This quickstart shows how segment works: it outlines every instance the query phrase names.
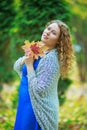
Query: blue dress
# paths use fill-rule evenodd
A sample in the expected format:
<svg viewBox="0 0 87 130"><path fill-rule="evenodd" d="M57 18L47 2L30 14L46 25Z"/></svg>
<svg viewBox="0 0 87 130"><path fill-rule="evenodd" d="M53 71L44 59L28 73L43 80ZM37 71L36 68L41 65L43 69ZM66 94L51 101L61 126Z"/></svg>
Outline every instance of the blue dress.
<svg viewBox="0 0 87 130"><path fill-rule="evenodd" d="M42 130L38 123L34 114L30 98L29 92L29 88L28 88L29 86L27 76L27 69L25 63L22 67L22 77L19 90L19 95L18 106L17 110L15 123L14 128L14 130ZM37 67L41 58L40 56L37 60L35 60L33 65L34 69L35 71Z"/></svg>

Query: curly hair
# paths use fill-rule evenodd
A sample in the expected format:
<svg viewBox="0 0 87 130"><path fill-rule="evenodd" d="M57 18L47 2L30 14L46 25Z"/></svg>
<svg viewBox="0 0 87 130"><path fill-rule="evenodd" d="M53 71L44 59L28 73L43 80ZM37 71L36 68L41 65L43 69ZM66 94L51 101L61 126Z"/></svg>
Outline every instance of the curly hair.
<svg viewBox="0 0 87 130"><path fill-rule="evenodd" d="M73 62L75 60L75 56L74 51L71 40L70 32L69 28L63 21L59 20L53 20L49 22L46 24L46 27L53 23L57 23L59 28L60 28L60 33L57 44L56 43L56 47L58 52L58 58L60 66L60 70L61 78L63 79L67 77L72 68Z"/></svg>

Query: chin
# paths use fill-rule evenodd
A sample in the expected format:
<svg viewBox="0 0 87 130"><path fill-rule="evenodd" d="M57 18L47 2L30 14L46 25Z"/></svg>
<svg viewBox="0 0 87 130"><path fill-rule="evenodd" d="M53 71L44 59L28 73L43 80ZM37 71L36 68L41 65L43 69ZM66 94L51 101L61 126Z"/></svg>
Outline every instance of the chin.
<svg viewBox="0 0 87 130"><path fill-rule="evenodd" d="M41 36L41 41L45 43L46 43L46 40L42 37Z"/></svg>
<svg viewBox="0 0 87 130"><path fill-rule="evenodd" d="M41 39L43 42L47 42L49 40L43 37L45 36L42 36Z"/></svg>

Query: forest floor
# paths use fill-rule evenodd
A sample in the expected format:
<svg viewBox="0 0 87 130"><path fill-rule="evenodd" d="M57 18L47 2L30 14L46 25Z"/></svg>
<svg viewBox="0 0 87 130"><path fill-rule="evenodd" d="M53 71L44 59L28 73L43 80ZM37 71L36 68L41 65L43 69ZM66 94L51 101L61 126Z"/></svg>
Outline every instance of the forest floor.
<svg viewBox="0 0 87 130"><path fill-rule="evenodd" d="M66 93L66 96L67 98L65 102L60 108L60 117L59 130L87 130L87 83L82 84L81 82L80 85L75 83L76 84L73 84L71 85Z"/></svg>
<svg viewBox="0 0 87 130"><path fill-rule="evenodd" d="M81 83L79 84L75 82L75 84L72 84L66 92L66 100L62 106L60 106L60 115L59 126L59 130L87 130L87 83ZM19 84L19 82L14 83L16 84L6 85L8 84L3 84L3 90L1 91L0 98L0 130L13 130L14 120L15 122L16 109L17 103L16 103L18 91L17 92L17 87Z"/></svg>

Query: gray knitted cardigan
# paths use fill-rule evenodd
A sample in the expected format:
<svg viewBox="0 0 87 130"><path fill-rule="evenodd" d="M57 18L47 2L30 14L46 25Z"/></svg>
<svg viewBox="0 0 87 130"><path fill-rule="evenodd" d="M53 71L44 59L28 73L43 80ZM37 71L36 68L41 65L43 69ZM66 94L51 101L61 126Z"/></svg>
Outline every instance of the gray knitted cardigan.
<svg viewBox="0 0 87 130"><path fill-rule="evenodd" d="M29 84L29 91L32 105L33 109L34 112L37 120L39 124L42 129L43 130L58 130L59 112L59 103L57 90L58 82L60 75L59 63L58 58L58 53L56 48L55 48L51 50L50 50L48 54L41 58L37 68L35 70L28 72L27 76ZM22 75L21 67L22 67L20 63L21 63L22 57L21 57L15 62L14 66L14 70L19 74L20 78Z"/></svg>

